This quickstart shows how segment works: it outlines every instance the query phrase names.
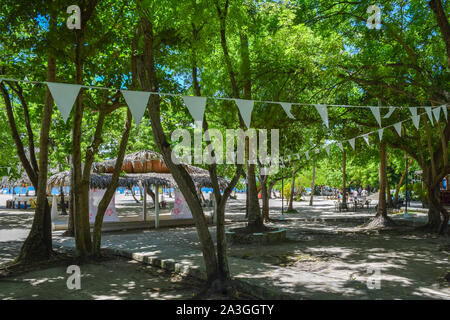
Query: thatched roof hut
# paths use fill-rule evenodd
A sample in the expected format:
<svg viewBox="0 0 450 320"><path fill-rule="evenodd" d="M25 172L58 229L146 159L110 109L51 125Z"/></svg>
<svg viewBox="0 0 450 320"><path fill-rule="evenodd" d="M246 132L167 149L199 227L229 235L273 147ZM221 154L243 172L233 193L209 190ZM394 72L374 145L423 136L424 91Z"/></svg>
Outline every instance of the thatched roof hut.
<svg viewBox="0 0 450 320"><path fill-rule="evenodd" d="M125 155L122 167L122 170L128 174L157 173L170 174L170 171L164 162L162 155L152 150L143 150L131 154ZM116 162L115 158L110 160L106 160L102 162L93 164L93 173L113 173ZM189 174L194 174L209 175L208 171L204 169L190 165L183 165Z"/></svg>
<svg viewBox="0 0 450 320"><path fill-rule="evenodd" d="M127 174L120 177L119 176L118 187L133 188L131 187L142 186L150 187L155 185L171 187L176 187L177 185L171 174L165 173L154 173L133 174ZM90 187L95 188L106 189L111 182L112 174L107 173L103 174L91 173L90 178ZM48 188L64 186L70 186L70 171L65 171L52 176L48 180ZM191 174L194 184L198 187L212 187L211 181L209 175L201 174ZM228 182L224 179L219 177L219 184L221 188L225 188Z"/></svg>
<svg viewBox="0 0 450 320"><path fill-rule="evenodd" d="M124 160L122 166L122 171L125 171L127 173L146 173L150 172L163 173L170 173L170 171L164 163L162 156L158 153L150 150L143 150L131 154L125 155ZM110 159L112 160L107 160L100 163L95 163L93 166L93 171L96 173L113 173L116 161L116 159Z"/></svg>
<svg viewBox="0 0 450 320"><path fill-rule="evenodd" d="M119 177L118 187L124 187L129 188L137 186L145 186L150 187L156 185L172 187L176 187L176 183L165 163L161 154L150 150L143 150L125 156L122 169L126 174ZM110 184L116 161L115 159L93 164L93 172L90 177L90 186L93 188L99 188L104 189ZM210 176L208 171L204 169L190 165L183 165L193 180L194 184L198 187L212 187ZM60 173L53 175L48 179L48 187L70 186L70 171L65 171ZM219 184L221 188L225 188L228 182L219 176Z"/></svg>
<svg viewBox="0 0 450 320"><path fill-rule="evenodd" d="M32 185L32 183L27 174L24 170L19 178L12 178L5 176L0 180L0 186L1 188L5 188L18 187L24 185Z"/></svg>

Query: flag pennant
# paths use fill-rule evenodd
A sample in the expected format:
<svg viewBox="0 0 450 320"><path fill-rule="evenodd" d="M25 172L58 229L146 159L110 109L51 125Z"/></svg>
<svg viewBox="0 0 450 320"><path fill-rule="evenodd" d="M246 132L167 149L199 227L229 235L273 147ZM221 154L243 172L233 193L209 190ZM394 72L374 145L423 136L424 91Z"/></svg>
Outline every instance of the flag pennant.
<svg viewBox="0 0 450 320"><path fill-rule="evenodd" d="M439 122L440 117L440 113L441 109L440 107L433 109L433 114L435 118L436 122Z"/></svg>
<svg viewBox="0 0 450 320"><path fill-rule="evenodd" d="M368 146L370 146L369 139L369 134L366 134L362 136L365 141L366 142Z"/></svg>
<svg viewBox="0 0 450 320"><path fill-rule="evenodd" d="M393 107L390 107L389 110L389 112L382 118L386 119L390 117L395 110L397 108Z"/></svg>
<svg viewBox="0 0 450 320"><path fill-rule="evenodd" d="M353 150L355 150L355 138L351 138L353 139L349 139L348 141L352 147Z"/></svg>
<svg viewBox="0 0 450 320"><path fill-rule="evenodd" d="M8 175L9 176L11 169L11 167L7 167L7 171Z"/></svg>
<svg viewBox="0 0 450 320"><path fill-rule="evenodd" d="M409 109L413 117L416 116L417 116L417 108L415 107L410 107L407 109Z"/></svg>
<svg viewBox="0 0 450 320"><path fill-rule="evenodd" d="M379 138L380 142L382 140L383 136L384 128L382 128L378 130Z"/></svg>
<svg viewBox="0 0 450 320"><path fill-rule="evenodd" d="M315 154L319 154L320 153L320 149L316 148L315 150Z"/></svg>
<svg viewBox="0 0 450 320"><path fill-rule="evenodd" d="M445 120L448 121L448 112L447 107L446 105L442 105L442 109L445 117Z"/></svg>
<svg viewBox="0 0 450 320"><path fill-rule="evenodd" d="M413 123L417 130L419 129L420 121L420 115L414 115L416 116L412 116L412 119Z"/></svg>
<svg viewBox="0 0 450 320"><path fill-rule="evenodd" d="M76 99L82 86L81 85L49 82L46 83L53 98L63 118L64 122L67 122L68 119Z"/></svg>
<svg viewBox="0 0 450 320"><path fill-rule="evenodd" d="M318 104L314 104L315 107L321 117L323 122L326 126L328 128L329 128L328 115L327 107L326 105Z"/></svg>
<svg viewBox="0 0 450 320"><path fill-rule="evenodd" d="M309 155L309 151L306 151L305 154L307 160L311 159L310 158Z"/></svg>
<svg viewBox="0 0 450 320"><path fill-rule="evenodd" d="M148 102L151 92L134 91L126 90L120 90L132 114L137 127L139 127L141 121L147 107Z"/></svg>
<svg viewBox="0 0 450 320"><path fill-rule="evenodd" d="M381 127L382 124L381 123L380 108L378 107L370 107L370 109L372 112L372 113L377 121L380 127Z"/></svg>
<svg viewBox="0 0 450 320"><path fill-rule="evenodd" d="M300 160L300 155L297 153L296 155L298 160Z"/></svg>
<svg viewBox="0 0 450 320"><path fill-rule="evenodd" d="M337 144L341 151L344 151L343 146L341 142L338 142Z"/></svg>
<svg viewBox="0 0 450 320"><path fill-rule="evenodd" d="M292 105L293 104L289 103L282 102L280 103L282 107L288 116L289 118L294 119L296 118L292 115L291 111L291 107Z"/></svg>
<svg viewBox="0 0 450 320"><path fill-rule="evenodd" d="M433 126L434 126L434 124L432 112L432 108L430 107L425 107L426 112L430 121Z"/></svg>
<svg viewBox="0 0 450 320"><path fill-rule="evenodd" d="M254 101L252 100L234 99L237 105L241 115L247 128L249 129L250 127L251 120L251 116L254 105Z"/></svg>
<svg viewBox="0 0 450 320"><path fill-rule="evenodd" d="M189 111L195 122L197 126L201 128L203 123L204 114L206 106L206 102L207 98L206 97L188 96L182 96L183 100Z"/></svg>
<svg viewBox="0 0 450 320"><path fill-rule="evenodd" d="M330 156L330 145L326 145L325 148L327 155Z"/></svg>
<svg viewBox="0 0 450 320"><path fill-rule="evenodd" d="M402 122L399 122L393 125L399 136L401 137L401 131L402 127L401 126Z"/></svg>

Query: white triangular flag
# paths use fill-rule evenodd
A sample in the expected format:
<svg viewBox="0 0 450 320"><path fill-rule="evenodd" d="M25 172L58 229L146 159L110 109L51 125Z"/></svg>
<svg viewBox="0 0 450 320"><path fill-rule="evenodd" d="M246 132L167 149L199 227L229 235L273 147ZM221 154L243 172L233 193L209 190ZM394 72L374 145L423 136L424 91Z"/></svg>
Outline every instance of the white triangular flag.
<svg viewBox="0 0 450 320"><path fill-rule="evenodd" d="M73 106L76 99L82 86L77 84L69 84L61 83L47 82L47 85L56 104L62 116L64 121L67 122Z"/></svg>
<svg viewBox="0 0 450 320"><path fill-rule="evenodd" d="M250 127L251 120L251 116L254 105L254 101L252 100L234 99L239 109L241 115L247 128L249 129Z"/></svg>
<svg viewBox="0 0 450 320"><path fill-rule="evenodd" d="M290 103L280 102L281 105L288 116L289 118L294 119L296 118L292 115L291 111L291 108L292 104Z"/></svg>
<svg viewBox="0 0 450 320"><path fill-rule="evenodd" d="M132 114L135 121L137 127L139 127L141 121L147 107L148 102L151 92L136 91L124 90L120 90Z"/></svg>
<svg viewBox="0 0 450 320"><path fill-rule="evenodd" d="M182 96L183 100L189 111L194 120L199 127L202 127L207 98L206 97L188 96Z"/></svg>
<svg viewBox="0 0 450 320"><path fill-rule="evenodd" d="M337 144L341 151L344 151L343 146L341 142L338 142Z"/></svg>
<svg viewBox="0 0 450 320"><path fill-rule="evenodd" d="M370 111L371 110L379 125L381 127L382 124L381 123L380 108L378 107L370 107Z"/></svg>
<svg viewBox="0 0 450 320"><path fill-rule="evenodd" d="M300 155L297 153L296 155L298 160L300 160Z"/></svg>
<svg viewBox="0 0 450 320"><path fill-rule="evenodd" d="M434 123L432 113L432 108L430 107L425 107L425 109L429 118L430 121L433 126L434 126Z"/></svg>
<svg viewBox="0 0 450 320"><path fill-rule="evenodd" d="M330 145L326 145L325 148L327 155L330 156Z"/></svg>
<svg viewBox="0 0 450 320"><path fill-rule="evenodd" d="M320 153L320 149L316 148L315 151L316 154L319 154Z"/></svg>
<svg viewBox="0 0 450 320"><path fill-rule="evenodd" d="M436 120L436 122L439 122L440 116L441 107L440 107L433 109L433 114Z"/></svg>
<svg viewBox="0 0 450 320"><path fill-rule="evenodd" d="M355 138L351 138L353 139L349 139L348 141L352 147L354 151L355 147Z"/></svg>
<svg viewBox="0 0 450 320"><path fill-rule="evenodd" d="M420 115L414 115L416 116L412 116L412 119L413 123L417 130L419 129L420 123Z"/></svg>
<svg viewBox="0 0 450 320"><path fill-rule="evenodd" d="M387 119L388 118L390 117L395 110L397 108L393 107L391 107L390 106L389 111L383 118Z"/></svg>
<svg viewBox="0 0 450 320"><path fill-rule="evenodd" d="M11 169L11 167L7 167L7 171L8 175L9 176Z"/></svg>
<svg viewBox="0 0 450 320"><path fill-rule="evenodd" d="M399 122L393 125L399 136L401 137L401 132L402 126L401 128L402 122Z"/></svg>
<svg viewBox="0 0 450 320"><path fill-rule="evenodd" d="M383 134L384 128L382 128L378 130L380 142L382 140L383 136Z"/></svg>
<svg viewBox="0 0 450 320"><path fill-rule="evenodd" d="M365 141L367 144L368 145L370 146L369 139L369 134L366 134L362 136Z"/></svg>
<svg viewBox="0 0 450 320"><path fill-rule="evenodd" d="M447 107L446 105L442 105L442 109L445 117L445 120L448 121L448 112Z"/></svg>
<svg viewBox="0 0 450 320"><path fill-rule="evenodd" d="M328 115L327 107L326 105L318 104L314 104L315 107L322 119L322 120L328 129L329 128Z"/></svg>
<svg viewBox="0 0 450 320"><path fill-rule="evenodd" d="M307 160L311 159L310 158L309 155L309 151L306 151L305 154Z"/></svg>

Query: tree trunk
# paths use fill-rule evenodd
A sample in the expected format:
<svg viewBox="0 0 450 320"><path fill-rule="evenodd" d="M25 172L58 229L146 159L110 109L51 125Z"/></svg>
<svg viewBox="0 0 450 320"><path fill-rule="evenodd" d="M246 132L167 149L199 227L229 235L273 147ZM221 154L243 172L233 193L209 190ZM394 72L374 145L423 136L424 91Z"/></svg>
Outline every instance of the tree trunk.
<svg viewBox="0 0 450 320"><path fill-rule="evenodd" d="M214 243L209 232L206 218L197 195L196 188L191 178L183 166L174 164L171 158L171 148L168 142L161 124L160 99L159 95L151 95L148 110L152 125L152 129L156 145L162 154L165 163L172 174L192 213L195 222L205 264L205 269L207 277L207 282L211 284L220 277ZM141 64L137 69L142 90L154 92L159 92L159 86L155 66L153 38L153 25L148 19L142 19L141 24L144 43L144 51L142 60L136 60Z"/></svg>
<svg viewBox="0 0 450 320"><path fill-rule="evenodd" d="M387 217L387 207L385 189L386 191L386 145L383 141L380 144L380 156L379 179L379 190L378 209L376 214L376 218L381 216L385 218Z"/></svg>
<svg viewBox="0 0 450 320"><path fill-rule="evenodd" d="M295 185L296 169L296 164L294 164L293 172L292 176L291 189L289 202L287 211L289 212L294 210L293 207L294 193L295 189Z"/></svg>
<svg viewBox="0 0 450 320"><path fill-rule="evenodd" d="M389 218L387 214L387 209L386 194L385 192L387 183L386 178L386 167L387 159L386 148L386 144L383 140L380 144L380 157L379 180L379 192L378 207L376 215L374 219L367 224L367 228L382 228L394 225L394 223L391 218Z"/></svg>
<svg viewBox="0 0 450 320"><path fill-rule="evenodd" d="M140 201L136 198L134 190L134 187L132 187L128 190L130 190L132 196L136 203L140 203Z"/></svg>
<svg viewBox="0 0 450 320"><path fill-rule="evenodd" d="M41 122L39 158L39 162L38 185L35 187L37 195L37 203L31 230L22 247L17 261L28 263L26 262L30 262L49 259L52 253L52 235L51 224L50 207L48 203L46 191L47 187L48 158L49 140L49 134L51 126L51 120L53 109L53 99L47 87L46 95ZM48 61L47 80L51 82L56 82L56 60L53 56L49 56ZM50 26L54 26L55 19L52 15Z"/></svg>
<svg viewBox="0 0 450 320"><path fill-rule="evenodd" d="M398 206L399 194L400 189L403 184L404 181L406 176L406 166L402 173L402 175L398 184L395 191L393 205L396 208ZM408 166L410 166L412 163L413 159L410 159L409 162Z"/></svg>
<svg viewBox="0 0 450 320"><path fill-rule="evenodd" d="M346 184L347 180L346 173L346 152L344 148L343 153L343 163L342 167L343 177L343 183L342 202L342 207L343 209L347 209L347 203Z"/></svg>
<svg viewBox="0 0 450 320"><path fill-rule="evenodd" d="M385 191L387 202L387 206L388 208L392 208L394 207L392 197L390 192L390 188L389 181L387 177L387 169L385 172L385 177L386 187Z"/></svg>
<svg viewBox="0 0 450 320"><path fill-rule="evenodd" d="M313 201L315 188L315 181L316 173L315 160L313 163L313 173L311 189L311 194L310 201L309 205L311 206L313 205Z"/></svg>
<svg viewBox="0 0 450 320"><path fill-rule="evenodd" d="M125 154L130 132L131 127L132 115L128 108L126 122L124 132L122 136L116 161L111 181L106 190L98 206L98 210L96 215L93 233L93 254L98 257L101 255L101 235L103 219L106 211L116 190Z"/></svg>

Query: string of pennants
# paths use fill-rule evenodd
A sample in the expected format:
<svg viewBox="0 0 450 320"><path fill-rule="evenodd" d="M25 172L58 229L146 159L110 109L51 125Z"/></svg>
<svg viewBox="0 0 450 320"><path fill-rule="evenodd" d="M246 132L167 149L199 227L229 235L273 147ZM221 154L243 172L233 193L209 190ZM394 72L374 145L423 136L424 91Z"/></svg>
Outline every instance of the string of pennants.
<svg viewBox="0 0 450 320"><path fill-rule="evenodd" d="M362 135L357 136L353 138L328 144L321 147L314 148L307 151L304 154L307 160L311 159L310 153L312 152L316 154L320 153L320 149L324 149L329 157L330 154L331 146L336 144L342 152L344 147L344 143L348 142L351 146L354 151L355 149L356 138L363 138L367 145L370 145L369 139L369 135L376 133L378 133L380 142L383 138L383 133L386 128L393 127L399 136L401 137L402 133L402 123L412 120L415 127L418 131L421 116L427 114L430 122L434 127L434 121L437 123L440 119L441 110L444 115L444 119L448 122L448 111L446 105L442 105L434 108L430 107L424 107L426 111L420 114L417 113L418 107L409 107L412 116L406 119L396 123ZM292 161L296 160L300 160L301 157L299 153L295 153L284 157L280 157L280 167L282 168ZM392 108L388 113L393 113Z"/></svg>
<svg viewBox="0 0 450 320"><path fill-rule="evenodd" d="M121 92L131 112L137 126L139 126L148 104L149 99L152 94L163 96L175 96L182 97L183 101L196 124L201 126L206 106L207 99L224 100L234 100L247 128L250 128L252 112L254 107L255 102L260 103L280 104L283 109L289 118L296 119L291 112L292 105L307 106L314 106L321 118L325 126L329 129L328 112L328 107L365 108L369 108L381 129L382 123L380 110L383 108L389 108L388 112L383 118L388 119L397 108L404 108L395 106L363 106L295 103L239 99L231 98L190 96L175 94L155 92L136 91L95 86L87 86L83 85L52 82L31 81L27 79L22 80L10 78L4 78L0 77L0 82L5 81L21 82L37 84L46 84L59 110L64 121L67 122L73 107L81 88L107 90L115 90ZM426 113L432 122L433 112L435 117L439 117L440 112L436 111L432 106L425 106ZM417 107L409 107L412 113L415 126L418 127L419 119L417 113ZM447 118L447 107L441 106L444 113Z"/></svg>

